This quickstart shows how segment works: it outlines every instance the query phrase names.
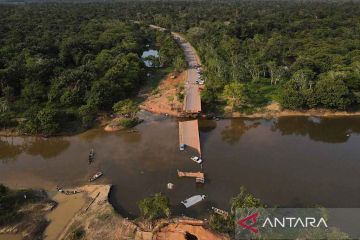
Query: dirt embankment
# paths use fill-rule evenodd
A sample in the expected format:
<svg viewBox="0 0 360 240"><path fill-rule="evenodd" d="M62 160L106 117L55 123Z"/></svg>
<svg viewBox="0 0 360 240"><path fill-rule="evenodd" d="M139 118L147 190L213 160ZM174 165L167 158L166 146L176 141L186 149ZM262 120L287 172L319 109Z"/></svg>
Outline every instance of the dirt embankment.
<svg viewBox="0 0 360 240"><path fill-rule="evenodd" d="M291 116L300 116L325 117L348 116L360 116L360 111L351 112L343 111L336 111L325 109L320 109L298 110L285 110L281 108L279 103L273 102L267 106L253 113L249 114L245 114L238 112L231 112L229 109L225 108L225 112L224 117L229 118L247 117L248 118L273 118Z"/></svg>
<svg viewBox="0 0 360 240"><path fill-rule="evenodd" d="M32 201L22 207L16 212L22 216L15 222L10 224L4 225L0 227L0 240L16 240L18 239L27 240L39 239L47 225L48 225L48 221L46 219L46 215L56 206L56 202L49 199L44 191L40 190L36 190L39 200L35 202ZM24 195L25 200L27 195Z"/></svg>
<svg viewBox="0 0 360 240"><path fill-rule="evenodd" d="M110 132L119 131L124 129L126 128L121 125L121 121L124 119L121 117L117 117L113 119L109 122L109 123L105 125L104 129L106 132Z"/></svg>
<svg viewBox="0 0 360 240"><path fill-rule="evenodd" d="M126 240L130 239L139 240L186 240L186 235L190 235L196 236L198 240L225 240L230 239L226 236L215 233L207 229L200 225L184 223L179 219L160 220L154 224L151 229L146 222L140 221L134 222L122 217L114 211L113 207L108 201L108 196L110 189L110 185L90 185L80 188L82 192L85 201L83 205L64 228L58 239L63 240L72 239L75 235L82 236L78 239Z"/></svg>
<svg viewBox="0 0 360 240"><path fill-rule="evenodd" d="M163 80L162 80L157 88L151 92L147 92L145 101L140 105L140 108L147 111L158 114L167 114L171 116L181 116L183 106L182 99L179 98L180 95L183 94L184 85L186 77L186 71L184 71L175 78L173 78L169 75Z"/></svg>

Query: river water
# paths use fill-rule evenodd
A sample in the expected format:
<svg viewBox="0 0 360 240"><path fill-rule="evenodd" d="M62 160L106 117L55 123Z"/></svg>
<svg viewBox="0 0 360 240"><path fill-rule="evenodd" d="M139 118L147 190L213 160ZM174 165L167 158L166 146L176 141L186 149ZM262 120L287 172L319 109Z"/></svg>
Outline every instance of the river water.
<svg viewBox="0 0 360 240"><path fill-rule="evenodd" d="M205 216L212 205L227 210L229 199L238 193L240 186L245 186L248 190L267 204L291 207L311 206L317 203L326 207L360 207L360 123L360 117L334 118L283 117L278 119L268 120L231 119L218 121L200 120L200 135L204 162L203 169L206 175L206 182L204 186L196 186L194 179L178 179L176 170L189 171L196 171L201 168L189 159L189 153L178 151L178 127L177 120L172 118L147 121L137 126L138 133L119 132L115 133L107 133L100 129L94 129L76 136L45 139L33 137L0 137L0 183L15 187L30 187L54 190L56 185L68 187L86 184L93 173L100 170L104 172L104 177L96 182L101 183L110 183L114 185L110 198L113 204L119 212L129 217L135 217L138 213L136 202L154 192L162 192L169 197L175 214L184 214L196 217ZM198 205L186 210L179 203L180 201L195 194L206 194L208 198ZM96 157L93 165L88 165L87 159L90 147L95 149ZM165 185L170 182L175 184L174 190L167 190Z"/></svg>

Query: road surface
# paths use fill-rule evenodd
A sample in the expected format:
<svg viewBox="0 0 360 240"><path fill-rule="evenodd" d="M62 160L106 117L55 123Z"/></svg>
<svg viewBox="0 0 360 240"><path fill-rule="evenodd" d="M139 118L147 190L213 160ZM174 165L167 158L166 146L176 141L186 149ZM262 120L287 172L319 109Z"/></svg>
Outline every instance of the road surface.
<svg viewBox="0 0 360 240"><path fill-rule="evenodd" d="M200 90L199 86L196 82L200 77L195 68L197 66L201 64L200 59L192 45L184 38L180 34L175 32L171 32L172 35L180 45L184 52L186 61L187 61L188 65L186 82L185 82L183 111L186 113L201 113L201 103ZM166 29L155 25L148 25L152 28L161 31L166 31Z"/></svg>
<svg viewBox="0 0 360 240"><path fill-rule="evenodd" d="M192 45L184 38L179 34L175 32L171 32L172 35L179 44L183 50L185 55L186 60L188 64L187 75L185 84L184 95L184 100L183 109L184 113L192 114L196 114L201 112L201 105L200 90L199 86L196 82L200 77L196 70L196 66L201 65L200 59ZM183 121L179 122L179 143L184 145L195 150L200 157L201 155L201 149L199 133L198 120L192 120L190 121ZM161 31L166 31L166 29L155 25L148 25L152 28Z"/></svg>
<svg viewBox="0 0 360 240"><path fill-rule="evenodd" d="M200 140L199 135L198 121L197 119L195 120L185 121L179 122L179 141L180 145L183 144L193 149L201 156Z"/></svg>
<svg viewBox="0 0 360 240"><path fill-rule="evenodd" d="M188 62L187 76L185 84L184 102L183 107L183 111L186 113L197 113L201 112L201 103L200 90L199 86L196 82L200 77L195 68L197 66L201 64L200 59L195 50L190 43L185 40L180 34L173 32L171 33L177 40L184 52L186 61Z"/></svg>

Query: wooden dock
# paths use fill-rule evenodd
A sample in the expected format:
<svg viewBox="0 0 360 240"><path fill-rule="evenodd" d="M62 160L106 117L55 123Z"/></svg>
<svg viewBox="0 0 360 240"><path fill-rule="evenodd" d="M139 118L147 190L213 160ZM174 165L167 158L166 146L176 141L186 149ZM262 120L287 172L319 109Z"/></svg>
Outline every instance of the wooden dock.
<svg viewBox="0 0 360 240"><path fill-rule="evenodd" d="M198 152L199 156L201 156L201 152L200 141L199 133L198 120L192 120L188 121L185 121L179 122L179 139L180 145L183 144L187 147L190 147L194 149Z"/></svg>
<svg viewBox="0 0 360 240"><path fill-rule="evenodd" d="M197 183L204 183L205 181L205 174L201 172L185 172L177 170L179 178L180 177L188 177L195 178Z"/></svg>

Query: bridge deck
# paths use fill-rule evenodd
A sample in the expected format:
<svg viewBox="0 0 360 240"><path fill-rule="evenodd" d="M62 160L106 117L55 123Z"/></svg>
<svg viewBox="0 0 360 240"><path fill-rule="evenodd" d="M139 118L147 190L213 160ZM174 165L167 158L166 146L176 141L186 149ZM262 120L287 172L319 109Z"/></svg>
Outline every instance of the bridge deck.
<svg viewBox="0 0 360 240"><path fill-rule="evenodd" d="M201 156L200 139L199 135L198 120L191 120L189 121L185 121L179 122L179 140L180 144L184 144L188 147L190 147L194 149L198 152L199 156Z"/></svg>

